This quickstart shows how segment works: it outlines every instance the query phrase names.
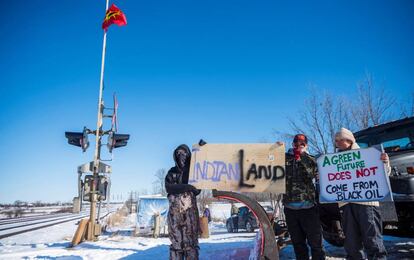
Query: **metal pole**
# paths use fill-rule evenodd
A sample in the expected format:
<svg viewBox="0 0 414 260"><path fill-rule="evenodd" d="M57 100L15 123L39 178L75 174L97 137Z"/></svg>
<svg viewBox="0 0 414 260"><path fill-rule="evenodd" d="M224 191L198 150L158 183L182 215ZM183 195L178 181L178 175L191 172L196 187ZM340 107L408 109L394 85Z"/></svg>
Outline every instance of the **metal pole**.
<svg viewBox="0 0 414 260"><path fill-rule="evenodd" d="M110 193L111 183L111 178L108 178L107 194L106 199L107 199L106 202L106 208L109 208L110 206L110 202L111 202L110 198L111 192Z"/></svg>
<svg viewBox="0 0 414 260"><path fill-rule="evenodd" d="M100 214L102 201L99 201L98 211L96 219L96 221L99 221Z"/></svg>
<svg viewBox="0 0 414 260"><path fill-rule="evenodd" d="M83 199L82 192L82 172L78 171L78 193L79 203L80 213L82 210L82 203Z"/></svg>
<svg viewBox="0 0 414 260"><path fill-rule="evenodd" d="M95 149L93 173L93 184L91 188L90 218L88 224L88 230L86 240L92 241L96 239L95 235L96 215L96 200L97 202L96 186L98 179L99 172L100 154L101 141L103 104L102 96L103 94L104 69L105 60L106 44L106 31L104 31L103 43L102 56L99 93L97 121ZM106 0L106 11L108 10L109 0Z"/></svg>

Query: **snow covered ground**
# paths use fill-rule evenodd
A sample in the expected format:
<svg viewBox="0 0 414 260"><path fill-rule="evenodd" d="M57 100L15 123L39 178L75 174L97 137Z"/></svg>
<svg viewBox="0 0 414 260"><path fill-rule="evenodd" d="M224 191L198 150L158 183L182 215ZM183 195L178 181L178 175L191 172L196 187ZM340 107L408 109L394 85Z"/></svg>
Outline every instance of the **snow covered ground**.
<svg viewBox="0 0 414 260"><path fill-rule="evenodd" d="M119 228L114 228L100 237L97 242L85 242L73 248L69 248L72 237L77 227L75 221L57 225L52 227L22 234L0 240L0 259L141 259L168 259L169 240L166 236L156 239L148 237L133 237L133 231L136 215L132 213ZM200 239L200 259L243 259L240 255L247 256L254 245L256 233L244 233L228 234L223 223L212 223L210 239ZM414 259L414 240L407 238L397 238L385 236L385 244L390 254L388 259ZM338 248L325 244L330 259L343 259L345 254L342 248ZM292 246L288 246L280 251L280 259L294 259Z"/></svg>

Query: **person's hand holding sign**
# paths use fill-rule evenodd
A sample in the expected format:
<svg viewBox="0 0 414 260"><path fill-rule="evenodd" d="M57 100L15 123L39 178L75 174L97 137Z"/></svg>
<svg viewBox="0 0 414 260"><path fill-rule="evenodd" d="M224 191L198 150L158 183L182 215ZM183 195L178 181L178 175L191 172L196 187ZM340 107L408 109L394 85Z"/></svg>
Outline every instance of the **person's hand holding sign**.
<svg viewBox="0 0 414 260"><path fill-rule="evenodd" d="M382 163L388 164L389 162L389 157L387 153L382 153L380 158L382 158L380 159L384 162Z"/></svg>
<svg viewBox="0 0 414 260"><path fill-rule="evenodd" d="M386 175L389 175L391 171L391 165L390 167L389 157L387 153L382 153L380 158L384 164L385 170Z"/></svg>

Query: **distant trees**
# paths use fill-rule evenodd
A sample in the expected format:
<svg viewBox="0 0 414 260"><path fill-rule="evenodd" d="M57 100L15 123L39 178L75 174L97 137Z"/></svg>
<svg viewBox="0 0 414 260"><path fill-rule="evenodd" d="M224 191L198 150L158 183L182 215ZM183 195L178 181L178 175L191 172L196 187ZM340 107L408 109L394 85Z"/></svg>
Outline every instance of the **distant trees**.
<svg viewBox="0 0 414 260"><path fill-rule="evenodd" d="M17 200L14 202L14 206L17 207L21 207L27 205L27 202L21 201L22 200Z"/></svg>
<svg viewBox="0 0 414 260"><path fill-rule="evenodd" d="M202 214L203 210L204 210L205 206L211 203L213 199L212 195L212 191L210 190L201 190L200 194L196 197L198 206L200 210L200 214Z"/></svg>
<svg viewBox="0 0 414 260"><path fill-rule="evenodd" d="M162 168L156 171L154 175L155 179L152 184L153 184L153 192L156 194L160 194L166 197L167 193L165 189L165 185L166 169Z"/></svg>
<svg viewBox="0 0 414 260"><path fill-rule="evenodd" d="M2 212L4 214L9 218L15 218L22 217L25 213L24 209L19 207L17 208L12 209Z"/></svg>
<svg viewBox="0 0 414 260"><path fill-rule="evenodd" d="M403 117L405 117L414 116L414 91L413 91L406 101L408 102L401 104L400 108L402 116Z"/></svg>
<svg viewBox="0 0 414 260"><path fill-rule="evenodd" d="M359 129L364 129L370 126L377 125L390 120L393 118L392 112L391 110L392 106L396 104L396 99L391 95L385 91L384 87L375 88L372 76L373 75L367 74L365 78L362 82L358 83L356 100L352 100L352 108L350 112L355 120L355 126ZM396 117L401 117L401 114Z"/></svg>
<svg viewBox="0 0 414 260"><path fill-rule="evenodd" d="M59 201L55 202L42 202L41 200L33 201L35 202L30 202L19 200L17 200L12 203L0 203L0 208L6 208L4 209L15 208L22 208L27 209L37 207L41 207L60 206L72 206L72 202L71 201L63 202Z"/></svg>
<svg viewBox="0 0 414 260"><path fill-rule="evenodd" d="M33 206L38 207L46 206L45 205L45 203L41 202L43 201L38 200L34 202L33 205Z"/></svg>
<svg viewBox="0 0 414 260"><path fill-rule="evenodd" d="M353 131L364 129L371 126L380 124L391 120L414 115L414 91L410 106L404 104L400 104L401 109L397 112L395 108L398 104L395 97L385 91L384 87L376 87L371 75L367 74L364 80L358 83L356 90L352 91L346 96L334 95L326 91L322 91L313 86L310 90L310 95L305 101L305 107L298 112L298 116L294 118L289 118L292 134L283 133L282 138L291 139L295 133L304 133L308 138L309 145L311 152L318 154L326 153L334 151L334 136L340 127L345 127Z"/></svg>

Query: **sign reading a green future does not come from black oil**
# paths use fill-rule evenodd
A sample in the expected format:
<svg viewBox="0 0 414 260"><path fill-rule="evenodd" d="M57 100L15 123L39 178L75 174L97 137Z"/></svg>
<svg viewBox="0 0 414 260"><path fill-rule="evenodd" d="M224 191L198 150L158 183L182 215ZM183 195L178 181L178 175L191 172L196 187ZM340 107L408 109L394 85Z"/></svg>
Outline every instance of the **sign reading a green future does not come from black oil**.
<svg viewBox="0 0 414 260"><path fill-rule="evenodd" d="M353 150L337 153L323 155L317 159L319 173L320 193L320 203L345 202L383 201L392 201L392 196L388 176L385 170L384 164L381 160L382 146L374 146L369 148Z"/></svg>

